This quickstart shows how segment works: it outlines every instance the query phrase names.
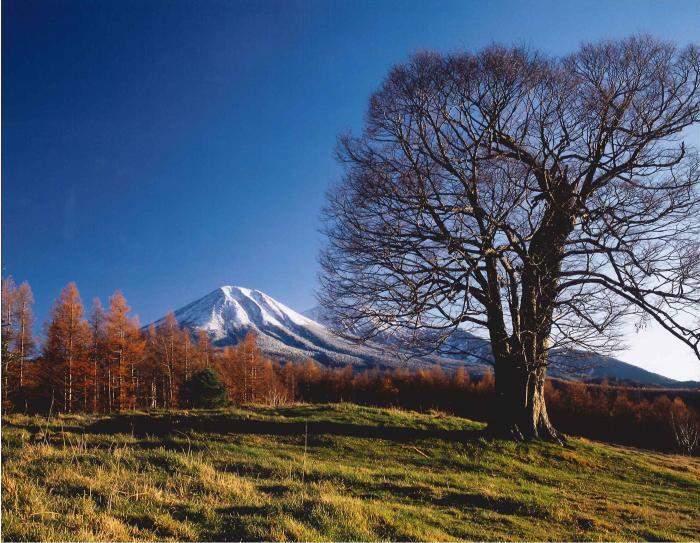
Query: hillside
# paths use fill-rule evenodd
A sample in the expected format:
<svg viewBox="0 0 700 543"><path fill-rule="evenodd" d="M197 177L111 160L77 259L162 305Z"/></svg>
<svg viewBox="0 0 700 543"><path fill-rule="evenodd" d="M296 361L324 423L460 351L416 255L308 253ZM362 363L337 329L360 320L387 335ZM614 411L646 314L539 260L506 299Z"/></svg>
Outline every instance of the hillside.
<svg viewBox="0 0 700 543"><path fill-rule="evenodd" d="M441 353L428 356L410 356L408 351L389 346L389 341L358 344L338 337L325 324L318 307L299 313L261 291L237 286L223 286L175 311L178 323L191 329L205 329L215 345L222 346L235 344L249 332L254 332L263 351L269 356L277 359L301 362L310 359L330 367L340 367L351 364L357 369L378 368L425 368L440 364L444 369L466 366L470 373L477 375L492 370L484 361L490 358L490 345L488 341L461 329L456 330L444 345ZM623 383L662 387L684 386L689 387L700 386L700 383L681 383L608 356L578 351L557 351L552 353L552 361L549 371L549 376L570 380L596 382L606 379ZM163 318L154 323L157 327L164 322ZM477 356L466 356L464 352L473 353Z"/></svg>
<svg viewBox="0 0 700 543"><path fill-rule="evenodd" d="M323 540L602 540L696 540L700 538L700 459L621 448L574 438L565 448L547 444L519 444L480 437L481 424L454 417L338 404L327 406L302 405L276 409L259 407L213 411L120 415L112 417L61 416L47 424L45 419L16 415L3 418L3 462L2 485L3 540Z"/></svg>

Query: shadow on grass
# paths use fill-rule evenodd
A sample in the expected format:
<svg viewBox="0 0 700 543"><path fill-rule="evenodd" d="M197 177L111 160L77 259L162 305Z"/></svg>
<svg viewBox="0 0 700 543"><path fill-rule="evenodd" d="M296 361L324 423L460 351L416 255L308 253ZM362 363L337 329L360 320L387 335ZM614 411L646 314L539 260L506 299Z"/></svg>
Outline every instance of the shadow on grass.
<svg viewBox="0 0 700 543"><path fill-rule="evenodd" d="M377 499L388 495L396 498L403 499L407 502L413 504L421 503L436 506L456 508L461 510L468 509L482 509L506 515L513 515L543 518L549 518L549 512L533 501L506 496L496 496L470 492L447 492L435 496L435 489L427 486L386 483L366 485L371 492L363 497Z"/></svg>
<svg viewBox="0 0 700 543"><path fill-rule="evenodd" d="M316 435L327 435L385 439L400 442L407 442L429 438L463 442L484 436L482 430L457 430L427 429L393 426L375 426L359 424L323 421L303 422L285 422L231 418L230 416L213 414L209 416L164 415L156 417L144 414L124 414L100 420L86 427L88 433L105 434L125 433L141 436L166 436L183 432L194 432L228 434L250 434L283 436Z"/></svg>
<svg viewBox="0 0 700 543"><path fill-rule="evenodd" d="M142 531L147 531L153 533L158 538L163 538L172 537L176 535L169 527L161 525L151 514L128 514L120 516L122 521Z"/></svg>
<svg viewBox="0 0 700 543"><path fill-rule="evenodd" d="M262 541L263 539L254 536L250 533L249 526L245 519L256 518L262 519L268 517L271 513L268 507L262 506L234 506L236 507L218 508L217 513L221 519L219 526L208 535L208 540L215 541Z"/></svg>
<svg viewBox="0 0 700 543"><path fill-rule="evenodd" d="M467 507L484 509L497 512L506 515L511 515L530 516L540 518L549 518L549 512L533 502L524 501L504 496L487 496L482 494L472 493L450 493L432 501L438 505L462 508Z"/></svg>

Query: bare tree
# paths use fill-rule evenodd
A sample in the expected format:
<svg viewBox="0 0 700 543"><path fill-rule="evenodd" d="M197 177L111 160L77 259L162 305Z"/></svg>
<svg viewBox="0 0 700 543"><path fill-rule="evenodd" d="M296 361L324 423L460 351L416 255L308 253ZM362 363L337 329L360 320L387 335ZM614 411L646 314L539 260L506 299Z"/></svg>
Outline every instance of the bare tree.
<svg viewBox="0 0 700 543"><path fill-rule="evenodd" d="M684 142L700 120L700 48L679 48L644 35L624 40L584 45L570 57L552 58L519 48L490 47L476 54L422 54L392 69L380 90L372 96L363 134L340 138L339 158L346 170L342 181L330 194L324 217L328 242L321 255L322 306L339 331L367 340L380 334L399 337L431 350L449 342L456 328L482 328L488 332L495 367L497 402L489 428L496 433L521 438L560 439L548 418L543 393L549 350L565 346L601 350L619 345L622 327L633 318L640 322L652 319L700 355L700 247L699 164L695 151Z"/></svg>
<svg viewBox="0 0 700 543"><path fill-rule="evenodd" d="M14 346L16 338L16 329L14 318L16 311L17 288L12 277L2 278L2 293L0 297L1 307L1 334L2 380L2 406L6 409L11 407L10 380L10 376L13 372L18 355Z"/></svg>
<svg viewBox="0 0 700 543"><path fill-rule="evenodd" d="M17 324L17 331L15 340L19 367L18 385L20 390L23 390L25 383L25 363L34 350L33 326L34 318L33 320L32 306L34 302L33 294L30 285L25 280L17 289L15 303L15 321Z"/></svg>
<svg viewBox="0 0 700 543"><path fill-rule="evenodd" d="M24 401L26 407L26 399L24 395L26 382L25 373L26 364L34 349L32 306L34 302L31 288L26 281L17 287L12 278L2 278L2 392L3 404L6 408L17 407L16 403Z"/></svg>
<svg viewBox="0 0 700 543"><path fill-rule="evenodd" d="M670 413L671 425L677 445L680 450L683 454L692 455L700 442L700 427L696 416L687 409L675 414L672 408Z"/></svg>

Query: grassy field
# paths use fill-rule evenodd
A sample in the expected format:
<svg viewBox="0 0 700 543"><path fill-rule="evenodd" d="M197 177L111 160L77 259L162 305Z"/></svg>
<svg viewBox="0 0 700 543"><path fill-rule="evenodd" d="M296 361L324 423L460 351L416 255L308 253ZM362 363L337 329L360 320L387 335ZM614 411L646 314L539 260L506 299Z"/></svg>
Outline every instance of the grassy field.
<svg viewBox="0 0 700 543"><path fill-rule="evenodd" d="M2 438L2 536L4 540L472 540L700 540L700 459L614 447L573 438L566 447L487 440L480 436L481 425L460 418L339 404L326 406L303 405L277 409L264 407L154 414L133 413L112 417L64 416L52 419L15 415L4 418Z"/></svg>

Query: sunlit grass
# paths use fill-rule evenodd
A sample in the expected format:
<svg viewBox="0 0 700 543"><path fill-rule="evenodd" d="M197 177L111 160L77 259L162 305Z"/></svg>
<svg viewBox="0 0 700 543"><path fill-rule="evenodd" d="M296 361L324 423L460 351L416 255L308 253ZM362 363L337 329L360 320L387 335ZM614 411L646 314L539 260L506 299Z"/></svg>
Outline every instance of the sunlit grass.
<svg viewBox="0 0 700 543"><path fill-rule="evenodd" d="M440 413L427 414L338 404L327 406L257 407L171 414L124 415L108 420L85 416L68 416L51 419L14 415L3 419L3 540L477 540L696 540L700 538L700 459L620 448L573 438L567 447L485 440L478 433L482 425Z"/></svg>

